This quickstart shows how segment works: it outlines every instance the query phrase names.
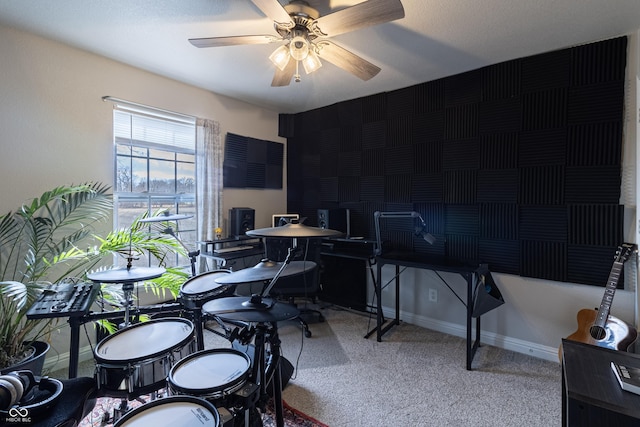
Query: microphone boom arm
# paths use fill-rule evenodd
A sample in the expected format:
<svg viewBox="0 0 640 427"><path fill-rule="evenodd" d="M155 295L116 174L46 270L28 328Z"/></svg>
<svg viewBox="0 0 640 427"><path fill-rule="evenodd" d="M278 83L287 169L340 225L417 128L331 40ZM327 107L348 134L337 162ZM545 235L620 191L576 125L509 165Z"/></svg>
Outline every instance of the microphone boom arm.
<svg viewBox="0 0 640 427"><path fill-rule="evenodd" d="M376 247L374 253L377 256L382 253L382 246L380 228L380 218L417 218L420 222L420 227L416 227L415 234L418 236L422 235L425 241L432 244L436 241L435 237L429 233L425 232L426 224L423 218L418 212L414 211L384 212L376 211L374 213L375 230L376 234Z"/></svg>

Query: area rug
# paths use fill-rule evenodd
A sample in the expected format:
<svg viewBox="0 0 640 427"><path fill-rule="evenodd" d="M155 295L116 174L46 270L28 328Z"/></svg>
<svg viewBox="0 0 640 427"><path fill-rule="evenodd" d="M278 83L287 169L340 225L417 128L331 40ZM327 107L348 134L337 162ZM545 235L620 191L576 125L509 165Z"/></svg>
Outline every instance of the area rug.
<svg viewBox="0 0 640 427"><path fill-rule="evenodd" d="M285 427L328 427L328 426L313 418L290 406L283 400L283 415ZM273 406L273 400L270 400L267 406L265 415L263 413L263 427L276 427L275 412Z"/></svg>
<svg viewBox="0 0 640 427"><path fill-rule="evenodd" d="M91 413L86 416L78 425L78 427L112 427L114 423L104 420L113 415L113 411L119 407L121 403L120 399L106 397L97 399L96 403ZM285 427L328 427L328 426L301 412L290 406L285 402L283 402L283 415ZM275 412L273 405L273 399L268 402L266 410L262 417L263 427L276 427ZM143 403L136 400L128 402L129 407L133 409L142 405Z"/></svg>

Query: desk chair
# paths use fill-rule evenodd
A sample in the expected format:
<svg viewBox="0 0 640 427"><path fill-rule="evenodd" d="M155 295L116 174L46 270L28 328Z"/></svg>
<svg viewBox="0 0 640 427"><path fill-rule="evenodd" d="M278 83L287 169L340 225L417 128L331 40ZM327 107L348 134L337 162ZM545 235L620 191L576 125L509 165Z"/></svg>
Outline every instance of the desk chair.
<svg viewBox="0 0 640 427"><path fill-rule="evenodd" d="M308 314L316 315L317 323L325 320L321 312L307 307L299 307L295 300L303 299L315 304L320 291L320 255L321 239L297 239L298 248L295 256L289 261L311 261L315 263L314 267L300 274L292 276L280 276L269 293L273 297L298 306L301 315L297 319L302 326L306 337L312 337L307 321L302 317ZM282 263L286 258L288 251L292 244L291 239L283 238L265 238L266 257L270 260Z"/></svg>
<svg viewBox="0 0 640 427"><path fill-rule="evenodd" d="M285 300L289 303L297 306L300 312L300 314L297 319L302 326L306 337L308 338L312 336L308 323L303 316L310 314L316 315L318 322L324 322L324 315L319 311L297 304L295 300L304 299L311 303L316 303L316 299L320 291L319 270L318 264L317 264L309 270L294 276L280 277L277 281L275 285L271 290L270 295L279 300Z"/></svg>

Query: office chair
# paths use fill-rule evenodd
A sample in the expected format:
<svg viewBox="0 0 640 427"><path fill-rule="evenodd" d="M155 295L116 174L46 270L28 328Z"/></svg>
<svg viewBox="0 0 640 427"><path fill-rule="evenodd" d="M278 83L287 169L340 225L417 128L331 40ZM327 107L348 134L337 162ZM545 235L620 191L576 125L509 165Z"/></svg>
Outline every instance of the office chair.
<svg viewBox="0 0 640 427"><path fill-rule="evenodd" d="M320 289L320 253L321 239L298 239L298 248L294 257L289 261L309 261L310 268L302 273L296 275L279 277L270 292L271 296L297 306L300 312L297 319L302 326L306 337L312 336L308 323L303 317L309 314L315 315L317 322L324 322L324 316L320 311L298 305L295 300L303 299L316 305ZM278 262L284 261L291 246L291 239L283 238L265 238L266 257L270 260Z"/></svg>
<svg viewBox="0 0 640 427"><path fill-rule="evenodd" d="M273 297L280 300L284 300L292 305L296 305L301 314L296 318L302 326L306 337L311 337L312 334L304 317L308 314L314 314L317 318L317 322L324 322L324 315L319 311L296 303L296 300L304 299L313 304L317 302L316 298L320 290L319 281L318 265L316 264L308 270L303 273L294 276L280 277L269 294Z"/></svg>

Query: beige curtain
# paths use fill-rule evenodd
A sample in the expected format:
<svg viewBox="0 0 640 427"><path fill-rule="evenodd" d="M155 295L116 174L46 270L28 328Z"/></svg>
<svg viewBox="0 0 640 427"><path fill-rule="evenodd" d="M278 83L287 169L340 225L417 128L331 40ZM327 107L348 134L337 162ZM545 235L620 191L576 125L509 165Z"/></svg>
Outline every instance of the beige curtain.
<svg viewBox="0 0 640 427"><path fill-rule="evenodd" d="M218 122L212 120L197 118L196 123L196 187L197 219L197 233L199 241L213 240L215 236L215 228L223 226L222 200L223 186L223 146L220 135L220 127ZM199 268L200 273L209 269L205 263L201 262Z"/></svg>

